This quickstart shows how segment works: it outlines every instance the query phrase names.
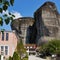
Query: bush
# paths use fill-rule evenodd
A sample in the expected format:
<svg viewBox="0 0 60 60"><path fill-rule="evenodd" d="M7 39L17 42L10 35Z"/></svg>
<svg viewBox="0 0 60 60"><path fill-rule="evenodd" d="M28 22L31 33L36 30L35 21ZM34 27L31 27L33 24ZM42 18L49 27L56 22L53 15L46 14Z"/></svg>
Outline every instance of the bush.
<svg viewBox="0 0 60 60"><path fill-rule="evenodd" d="M46 57L47 56L54 54L59 54L60 56L60 40L52 40L47 43L42 45L41 48L40 52L43 53L45 53Z"/></svg>
<svg viewBox="0 0 60 60"><path fill-rule="evenodd" d="M1 54L0 56L0 60L1 60Z"/></svg>
<svg viewBox="0 0 60 60"><path fill-rule="evenodd" d="M21 59L22 57L22 55L23 57L26 52L26 48L25 50L22 40L21 39L19 43L18 41L17 48L17 52L19 55Z"/></svg>
<svg viewBox="0 0 60 60"><path fill-rule="evenodd" d="M20 60L20 58L17 52L14 52L13 56L13 60Z"/></svg>
<svg viewBox="0 0 60 60"><path fill-rule="evenodd" d="M11 56L9 56L9 60L13 60Z"/></svg>
<svg viewBox="0 0 60 60"><path fill-rule="evenodd" d="M24 58L21 60L28 60L28 58Z"/></svg>
<svg viewBox="0 0 60 60"><path fill-rule="evenodd" d="M28 54L26 52L26 56L21 60L28 60Z"/></svg>
<svg viewBox="0 0 60 60"><path fill-rule="evenodd" d="M28 54L26 54L25 58L28 58Z"/></svg>

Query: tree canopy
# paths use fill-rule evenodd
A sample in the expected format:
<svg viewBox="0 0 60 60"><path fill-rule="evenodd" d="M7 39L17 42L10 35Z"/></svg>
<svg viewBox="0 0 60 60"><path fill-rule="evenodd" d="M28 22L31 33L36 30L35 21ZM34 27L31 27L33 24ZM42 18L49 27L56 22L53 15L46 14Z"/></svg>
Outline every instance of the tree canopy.
<svg viewBox="0 0 60 60"><path fill-rule="evenodd" d="M53 54L60 54L60 40L52 40L47 43L42 45L40 49L40 52L42 52L46 54L46 55Z"/></svg>
<svg viewBox="0 0 60 60"><path fill-rule="evenodd" d="M13 20L13 17L15 17L12 13L8 12L9 15L5 14L3 14L3 11L7 12L5 11L8 10L8 7L13 6L14 2L14 0L0 0L0 26L4 25L3 24L3 22L4 20L6 24L10 24L8 23ZM2 15L2 16L1 17L1 15Z"/></svg>

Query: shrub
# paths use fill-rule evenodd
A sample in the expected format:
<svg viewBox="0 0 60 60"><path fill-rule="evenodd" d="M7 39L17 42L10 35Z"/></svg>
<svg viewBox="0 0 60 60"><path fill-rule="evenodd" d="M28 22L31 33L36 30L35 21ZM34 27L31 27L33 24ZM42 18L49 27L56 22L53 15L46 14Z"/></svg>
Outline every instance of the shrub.
<svg viewBox="0 0 60 60"><path fill-rule="evenodd" d="M40 52L43 53L45 53L45 55L49 55L47 56L54 54L60 54L60 40L52 40L47 43L42 45L41 48Z"/></svg>
<svg viewBox="0 0 60 60"><path fill-rule="evenodd" d="M1 60L1 54L0 56L0 60Z"/></svg>
<svg viewBox="0 0 60 60"><path fill-rule="evenodd" d="M21 60L28 60L28 58L24 58Z"/></svg>
<svg viewBox="0 0 60 60"><path fill-rule="evenodd" d="M14 52L13 56L13 60L20 60L20 58L17 52Z"/></svg>
<svg viewBox="0 0 60 60"><path fill-rule="evenodd" d="M13 60L11 56L9 56L9 60Z"/></svg>
<svg viewBox="0 0 60 60"><path fill-rule="evenodd" d="M25 58L28 58L28 54L26 54Z"/></svg>
<svg viewBox="0 0 60 60"><path fill-rule="evenodd" d="M17 48L17 52L19 55L21 59L22 57L26 52L26 49L25 49L22 41L21 39L19 43L18 41Z"/></svg>

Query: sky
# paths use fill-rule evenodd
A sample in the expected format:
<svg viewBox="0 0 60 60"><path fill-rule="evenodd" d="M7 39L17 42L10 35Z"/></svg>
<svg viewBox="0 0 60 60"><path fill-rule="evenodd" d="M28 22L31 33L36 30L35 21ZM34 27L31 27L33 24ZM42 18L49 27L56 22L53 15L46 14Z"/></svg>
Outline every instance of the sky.
<svg viewBox="0 0 60 60"><path fill-rule="evenodd" d="M54 2L56 6L59 13L60 13L60 0L15 0L14 5L14 6L9 7L9 9L5 12L8 13L8 11L12 12L16 17L14 18L25 17L33 17L34 16L34 12L42 5L45 3L43 2L49 1ZM10 23L8 24L10 25L6 25L5 22L3 26L0 26L0 29L11 30Z"/></svg>

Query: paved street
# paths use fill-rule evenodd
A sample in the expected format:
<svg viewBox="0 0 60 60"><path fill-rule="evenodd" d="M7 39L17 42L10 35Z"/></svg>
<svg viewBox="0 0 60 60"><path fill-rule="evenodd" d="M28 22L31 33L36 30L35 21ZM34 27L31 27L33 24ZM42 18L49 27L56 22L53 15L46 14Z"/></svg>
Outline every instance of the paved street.
<svg viewBox="0 0 60 60"><path fill-rule="evenodd" d="M30 55L29 58L29 60L47 60L45 59L44 59L37 57L33 55Z"/></svg>

